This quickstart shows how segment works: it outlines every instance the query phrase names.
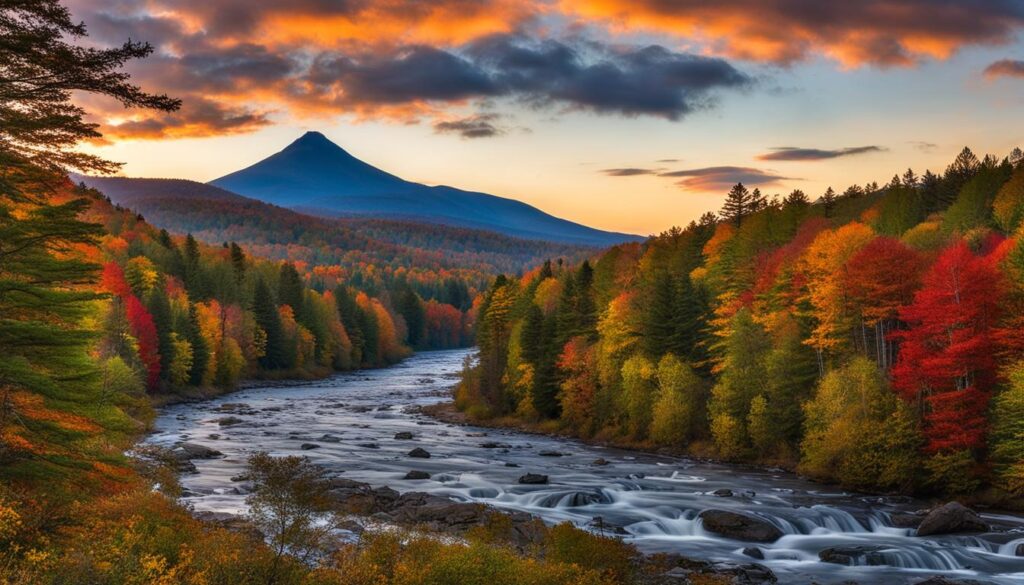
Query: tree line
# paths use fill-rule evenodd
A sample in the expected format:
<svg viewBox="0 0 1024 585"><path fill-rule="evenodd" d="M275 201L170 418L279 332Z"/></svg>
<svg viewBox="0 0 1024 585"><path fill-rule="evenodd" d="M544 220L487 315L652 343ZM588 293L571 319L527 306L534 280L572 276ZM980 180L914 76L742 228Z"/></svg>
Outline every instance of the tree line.
<svg viewBox="0 0 1024 585"><path fill-rule="evenodd" d="M974 493L987 486L1003 497L1024 496L1024 269L1024 156L1018 148L1006 158L978 157L966 147L941 175L909 171L885 184L853 185L841 193L831 188L814 200L801 191L770 197L739 184L729 191L722 210L638 244L622 244L578 265L550 261L520 278L498 277L485 294L478 317L479 363L468 369L456 394L459 406L477 418L509 416L532 422L552 421L577 435L638 445L665 446L698 455L795 467L808 475L855 488L901 492Z"/></svg>

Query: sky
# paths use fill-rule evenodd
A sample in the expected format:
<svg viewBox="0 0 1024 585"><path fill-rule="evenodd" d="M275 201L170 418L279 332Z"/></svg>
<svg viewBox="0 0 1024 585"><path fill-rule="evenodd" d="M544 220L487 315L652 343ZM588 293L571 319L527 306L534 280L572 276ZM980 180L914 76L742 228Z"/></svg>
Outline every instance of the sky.
<svg viewBox="0 0 1024 585"><path fill-rule="evenodd" d="M814 198L830 186L841 191L851 184L882 183L907 169L941 171L964 146L1001 157L1024 142L1024 2L1017 0L773 0L260 0L69 0L73 15L87 24L90 43L110 46L130 40L151 42L155 53L126 67L143 89L182 98L182 110L169 114L127 110L103 98L79 98L105 138L85 148L124 163L123 175L211 180L271 155L308 130L318 130L362 160L410 180L447 185L523 200L552 214L599 228L647 235L686 223L720 207L729 186L739 181L771 195L802 189Z"/></svg>

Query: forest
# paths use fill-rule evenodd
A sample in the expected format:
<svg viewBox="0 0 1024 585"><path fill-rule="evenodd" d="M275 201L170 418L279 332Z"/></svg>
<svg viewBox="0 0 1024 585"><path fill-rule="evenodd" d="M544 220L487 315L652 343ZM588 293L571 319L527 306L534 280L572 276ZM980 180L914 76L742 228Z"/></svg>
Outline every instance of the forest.
<svg viewBox="0 0 1024 585"><path fill-rule="evenodd" d="M579 264L548 262L520 278L498 277L485 295L478 318L479 363L467 371L457 395L458 406L478 420L497 420L632 446L664 448L697 456L794 468L807 476L857 489L884 492L967 495L1019 506L1024 492L1024 242L1024 156L1018 148L1005 158L978 157L966 147L941 175L909 171L885 184L852 185L840 194L831 188L814 200L798 189L781 198L735 184L720 211L637 244L620 245Z"/></svg>

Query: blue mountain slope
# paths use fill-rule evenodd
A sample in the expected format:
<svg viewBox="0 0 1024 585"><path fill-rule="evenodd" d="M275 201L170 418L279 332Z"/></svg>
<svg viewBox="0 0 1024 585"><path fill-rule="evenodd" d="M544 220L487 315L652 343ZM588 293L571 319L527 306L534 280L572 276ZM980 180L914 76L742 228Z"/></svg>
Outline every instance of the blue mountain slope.
<svg viewBox="0 0 1024 585"><path fill-rule="evenodd" d="M322 216L338 216L355 215L407 219L488 230L517 237L596 246L606 246L642 238L634 235L602 231L552 216L520 201L443 186L432 187L404 180L357 159L318 132L308 132L283 150L249 167L214 180L211 184L248 197Z"/></svg>

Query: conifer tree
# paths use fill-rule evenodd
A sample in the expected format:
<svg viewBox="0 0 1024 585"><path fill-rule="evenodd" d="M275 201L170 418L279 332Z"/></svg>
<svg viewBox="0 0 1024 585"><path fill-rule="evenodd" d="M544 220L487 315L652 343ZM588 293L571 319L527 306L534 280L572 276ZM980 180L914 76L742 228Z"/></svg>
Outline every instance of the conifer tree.
<svg viewBox="0 0 1024 585"><path fill-rule="evenodd" d="M257 323L266 335L264 353L259 359L260 366L269 370L286 369L292 365L288 362L283 329L277 307L266 283L261 279L256 283L253 312Z"/></svg>
<svg viewBox="0 0 1024 585"><path fill-rule="evenodd" d="M741 183L737 183L729 192L720 214L722 219L733 223L737 228L741 226L744 219L751 211L752 196L746 187Z"/></svg>

